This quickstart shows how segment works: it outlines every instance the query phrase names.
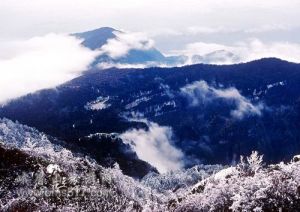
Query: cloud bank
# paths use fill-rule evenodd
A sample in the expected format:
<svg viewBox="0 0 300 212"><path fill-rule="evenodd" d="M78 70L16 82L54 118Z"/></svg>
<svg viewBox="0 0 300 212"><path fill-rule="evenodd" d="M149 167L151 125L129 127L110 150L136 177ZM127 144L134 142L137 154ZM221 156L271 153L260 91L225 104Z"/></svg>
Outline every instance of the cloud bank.
<svg viewBox="0 0 300 212"><path fill-rule="evenodd" d="M109 39L106 44L102 46L100 50L101 54L105 54L109 56L114 59L117 59L123 57L127 55L129 51L134 49L137 50L147 50L153 47L155 45L154 44L153 40L147 38L147 36L143 33L137 32L133 33L127 32L126 33L120 32L114 32L117 38Z"/></svg>
<svg viewBox="0 0 300 212"><path fill-rule="evenodd" d="M231 110L231 116L235 118L240 119L244 118L244 116L249 115L254 115L261 116L264 108L263 104L258 104L256 105L252 104L250 100L240 94L240 92L235 88L219 89L209 85L204 81L197 81L187 85L181 88L181 93L188 98L191 106L197 106L202 103L210 103L214 100L218 99L222 99L230 101L233 101L235 105L235 109Z"/></svg>
<svg viewBox="0 0 300 212"><path fill-rule="evenodd" d="M175 147L174 147L172 143L173 133L171 127L160 126L154 122L145 121L149 128L148 130L140 129L133 129L126 132L120 135L124 142L131 144L133 148L136 152L139 158L147 162L156 168L160 173L164 173L173 170L177 170L183 167L183 153Z"/></svg>
<svg viewBox="0 0 300 212"><path fill-rule="evenodd" d="M81 41L71 36L55 34L49 34L47 35L33 38L25 41L21 41L6 43L0 43L1 48L0 59L0 103L4 103L8 100L19 97L28 93L34 92L41 89L54 87L78 76L82 73L94 59L98 53L85 48L80 45Z"/></svg>
<svg viewBox="0 0 300 212"><path fill-rule="evenodd" d="M231 64L238 63L247 62L263 58L275 57L284 60L297 63L300 63L300 44L296 43L286 42L269 42L271 43L263 42L258 39L251 39L242 42L238 42L232 45L226 45L215 43L211 43L197 42L186 45L184 49L170 52L171 55L180 55L180 54L188 56L190 59L186 64L193 64L193 61L191 59L194 55L202 56L202 61L197 61L202 63L217 64ZM220 54L214 55L210 53L218 52L223 51L231 54L228 54L223 54L220 61ZM206 60L206 58L209 53L209 60ZM233 58L231 53L235 56Z"/></svg>
<svg viewBox="0 0 300 212"><path fill-rule="evenodd" d="M129 68L138 69L143 69L149 67L149 65L145 63L144 64L142 63L136 64L122 63L106 62L102 62L98 64L97 63L97 67L101 69L117 68L122 69L122 68L125 69L131 69ZM153 65L156 66L160 66L157 64Z"/></svg>

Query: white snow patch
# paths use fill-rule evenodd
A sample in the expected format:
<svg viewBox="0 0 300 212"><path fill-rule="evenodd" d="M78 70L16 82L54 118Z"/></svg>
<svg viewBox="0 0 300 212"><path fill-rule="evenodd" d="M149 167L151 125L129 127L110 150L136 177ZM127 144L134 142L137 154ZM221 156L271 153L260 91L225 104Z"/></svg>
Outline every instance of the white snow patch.
<svg viewBox="0 0 300 212"><path fill-rule="evenodd" d="M285 82L281 81L282 82L277 82L272 84L268 84L267 87L269 89L274 88L272 87L283 86L285 85Z"/></svg>
<svg viewBox="0 0 300 212"><path fill-rule="evenodd" d="M213 179L220 180L225 179L227 177L233 174L235 174L233 173L237 170L236 169L235 167L228 167L230 168L223 169L215 174L213 177L215 178Z"/></svg>
<svg viewBox="0 0 300 212"><path fill-rule="evenodd" d="M61 172L61 170L59 166L60 165L54 164L49 164L46 169L47 173L52 174L57 172Z"/></svg>
<svg viewBox="0 0 300 212"><path fill-rule="evenodd" d="M86 110L102 110L107 108L111 106L110 104L107 104L108 99L109 101L109 96L107 97L103 97L101 96L96 99L96 100L89 102L84 106Z"/></svg>
<svg viewBox="0 0 300 212"><path fill-rule="evenodd" d="M146 108L145 112L146 114L151 113L155 113L155 115L153 116L158 116L163 114L162 110L166 107L167 107L171 108L170 107L174 109L176 108L176 102L173 100L165 102L163 104L159 105L152 105ZM174 111L173 109L172 111Z"/></svg>
<svg viewBox="0 0 300 212"><path fill-rule="evenodd" d="M152 97L143 97L139 98L134 101L130 103L125 106L125 110L126 108L127 110L133 108L137 106L141 103L143 102L147 102L152 99L150 98Z"/></svg>

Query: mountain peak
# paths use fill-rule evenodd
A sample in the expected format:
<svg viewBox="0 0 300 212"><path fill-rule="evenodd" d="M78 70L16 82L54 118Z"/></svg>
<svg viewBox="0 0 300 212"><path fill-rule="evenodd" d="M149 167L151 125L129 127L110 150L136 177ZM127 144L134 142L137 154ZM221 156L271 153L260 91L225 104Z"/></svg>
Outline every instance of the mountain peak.
<svg viewBox="0 0 300 212"><path fill-rule="evenodd" d="M275 57L265 57L263 58L262 58L255 60L249 62L249 63L253 63L268 64L281 64L279 63L291 64L292 62L285 60Z"/></svg>
<svg viewBox="0 0 300 212"><path fill-rule="evenodd" d="M83 34L87 35L88 34L103 33L111 33L115 31L120 31L118 30L117 30L111 27L102 27L95 29L82 32L78 33L75 34Z"/></svg>
<svg viewBox="0 0 300 212"><path fill-rule="evenodd" d="M120 32L120 31L110 27L102 27L100 28L88 31L77 33L72 34L72 35L77 37L83 39L83 40L82 44L87 47L93 50L94 50L101 47L102 46L106 43L108 39L112 39L116 37L116 35L112 32Z"/></svg>

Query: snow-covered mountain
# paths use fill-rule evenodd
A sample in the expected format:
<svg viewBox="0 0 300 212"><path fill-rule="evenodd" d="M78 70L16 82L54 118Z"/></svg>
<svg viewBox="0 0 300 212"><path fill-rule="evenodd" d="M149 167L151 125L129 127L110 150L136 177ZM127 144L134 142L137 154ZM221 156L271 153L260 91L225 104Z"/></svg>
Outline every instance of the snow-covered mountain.
<svg viewBox="0 0 300 212"><path fill-rule="evenodd" d="M163 174L150 173L140 180L134 179L123 174L117 163L111 168L104 168L91 158L79 154L75 154L56 141L35 129L11 121L7 119L0 119L0 133L2 142L0 144L0 211L121 211L186 211L190 212L199 211L273 211L279 208L285 211L298 211L300 207L299 179L300 167L300 156L295 156L291 162L265 166L262 157L254 151L251 156L244 158L235 166L228 167L199 165L186 170L180 170Z"/></svg>
<svg viewBox="0 0 300 212"><path fill-rule="evenodd" d="M76 210L85 211L130 211L156 209L166 209L168 201L176 196L173 190L180 188L184 189L194 184L200 180L209 176L215 171L220 170L222 166L198 166L191 169L160 175L154 172L150 173L141 180L137 180L123 174L116 162L112 168L104 168L91 158L84 155L75 153L69 149L64 147L62 141L58 141L30 127L13 122L7 119L0 119L0 157L1 161L0 166L0 210L3 211L72 211Z"/></svg>

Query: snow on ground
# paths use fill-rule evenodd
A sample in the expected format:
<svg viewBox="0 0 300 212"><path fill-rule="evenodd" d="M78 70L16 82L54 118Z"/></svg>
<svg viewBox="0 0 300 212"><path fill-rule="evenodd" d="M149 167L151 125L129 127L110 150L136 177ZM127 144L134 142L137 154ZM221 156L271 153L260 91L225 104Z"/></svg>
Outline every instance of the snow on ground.
<svg viewBox="0 0 300 212"><path fill-rule="evenodd" d="M129 110L127 109L131 109L137 106L141 103L143 102L147 102L152 99L150 98L152 97L143 97L139 98L132 102L126 105L125 108L125 109Z"/></svg>
<svg viewBox="0 0 300 212"><path fill-rule="evenodd" d="M285 82L281 81L279 82L277 82L272 84L268 84L267 87L269 89L274 88L272 87L283 86L285 85Z"/></svg>
<svg viewBox="0 0 300 212"><path fill-rule="evenodd" d="M89 102L84 106L86 110L93 110L97 111L98 110L102 110L107 108L111 106L111 105L107 103L109 100L109 96L107 97L103 97L101 96L96 99L96 100Z"/></svg>

